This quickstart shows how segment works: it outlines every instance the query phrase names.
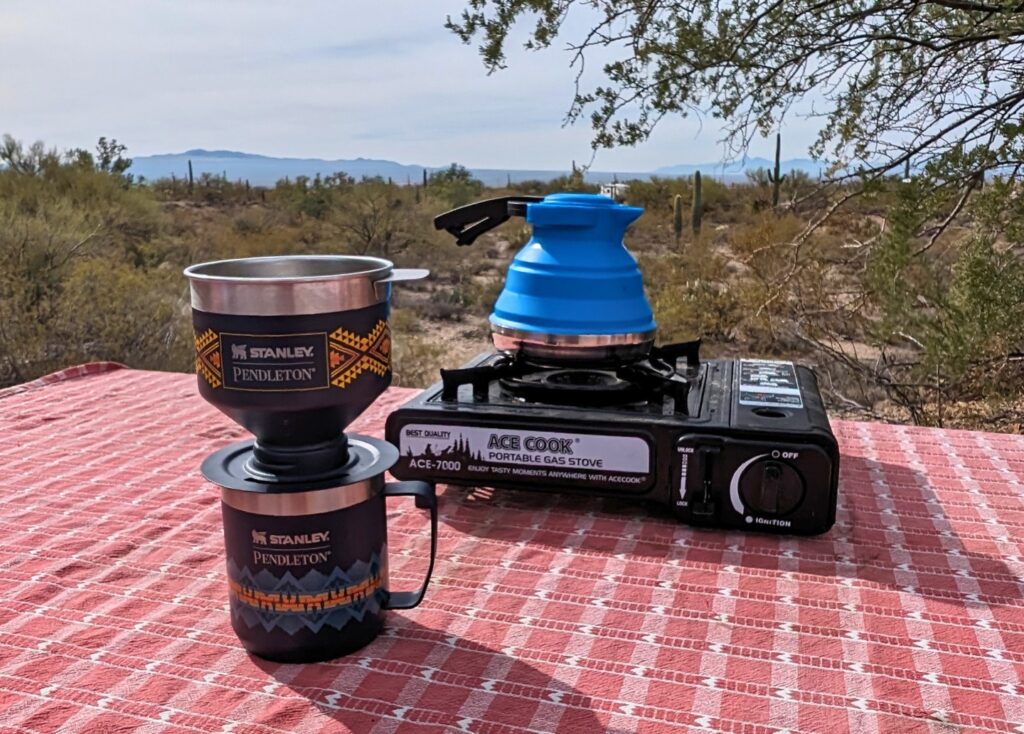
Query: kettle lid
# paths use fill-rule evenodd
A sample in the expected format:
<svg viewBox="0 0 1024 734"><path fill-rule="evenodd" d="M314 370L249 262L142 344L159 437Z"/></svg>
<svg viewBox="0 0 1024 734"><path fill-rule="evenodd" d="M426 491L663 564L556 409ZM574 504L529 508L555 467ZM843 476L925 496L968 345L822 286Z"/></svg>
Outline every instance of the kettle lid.
<svg viewBox="0 0 1024 734"><path fill-rule="evenodd" d="M540 201L527 204L525 215L527 222L535 226L558 226L581 227L606 226L622 231L643 213L643 209L621 204L604 195L580 193L555 193L545 197Z"/></svg>

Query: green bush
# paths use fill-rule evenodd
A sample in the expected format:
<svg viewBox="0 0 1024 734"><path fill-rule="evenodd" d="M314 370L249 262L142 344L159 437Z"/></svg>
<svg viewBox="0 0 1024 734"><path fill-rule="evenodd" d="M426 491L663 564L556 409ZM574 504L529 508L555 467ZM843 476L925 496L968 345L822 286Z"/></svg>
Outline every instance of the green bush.
<svg viewBox="0 0 1024 734"><path fill-rule="evenodd" d="M923 318L923 340L926 350L920 372L924 374L938 373L951 382L959 382L970 376L973 390L987 392L1000 387L1004 390L1021 381L1020 370L1011 369L1012 383L1007 383L1008 376L1005 368L1013 366L1008 361L1024 348L1024 263L1015 253L1004 248L997 248L992 240L982 237L972 237L961 244L945 297L934 311Z"/></svg>
<svg viewBox="0 0 1024 734"><path fill-rule="evenodd" d="M484 186L482 182L472 176L469 170L458 164L452 163L448 168L431 173L428 178L427 192L431 196L443 202L449 207L454 208L466 204L479 197L484 192Z"/></svg>
<svg viewBox="0 0 1024 734"><path fill-rule="evenodd" d="M672 215L675 195L680 195L689 207L693 192L693 177L659 177L655 176L648 180L632 180L627 183L629 187L625 197L625 203L645 209L645 218L661 222ZM731 187L707 175L702 177L702 197L705 213L718 215L736 208L739 190L735 187Z"/></svg>
<svg viewBox="0 0 1024 734"><path fill-rule="evenodd" d="M187 371L192 365L191 342L187 319L181 317L188 312L187 288L177 267L162 267L148 271L108 260L90 259L77 262L69 271L57 305L61 342L68 350L62 361L71 363L98 360L122 361L138 368Z"/></svg>
<svg viewBox="0 0 1024 734"><path fill-rule="evenodd" d="M96 166L88 155L78 151L62 156L37 144L27 149L7 137L0 151L0 230L0 382L28 379L88 357L97 343L96 332L77 328L90 318L104 318L99 314L120 295L94 290L95 300L75 296L88 284L82 269L91 263L90 275L95 276L105 267L122 275L128 272L148 273L156 264L150 245L165 222L157 203L148 191L131 185L113 162L102 157ZM143 302L139 309L148 307L148 276L140 275L123 295ZM127 359L140 353L122 353L119 346L101 350L106 357ZM176 345L168 341L166 349L152 363L166 363Z"/></svg>
<svg viewBox="0 0 1024 734"><path fill-rule="evenodd" d="M639 262L644 275L649 297L659 329L658 339L663 342L683 341L702 337L712 342L726 342L732 339L742 320L736 291L730 286L724 259L712 251L709 244L700 241L684 253L672 253L664 255L642 255Z"/></svg>

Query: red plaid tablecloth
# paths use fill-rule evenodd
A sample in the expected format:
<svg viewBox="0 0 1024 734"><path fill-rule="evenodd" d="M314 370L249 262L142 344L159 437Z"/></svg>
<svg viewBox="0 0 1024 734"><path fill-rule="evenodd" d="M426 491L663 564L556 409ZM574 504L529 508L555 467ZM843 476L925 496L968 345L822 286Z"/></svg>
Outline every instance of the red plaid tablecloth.
<svg viewBox="0 0 1024 734"><path fill-rule="evenodd" d="M229 627L217 491L197 473L203 456L245 434L198 397L193 376L135 371L100 365L0 393L0 732L583 732L1024 732L1024 492L1024 437L836 421L843 452L838 521L831 533L813 539L693 530L620 502L450 488L442 494L438 567L424 604L414 611L390 613L386 634L351 657L306 667L272 664L245 655ZM397 500L388 508L393 586L412 589L422 576L429 541L423 513ZM412 393L391 389L353 428L379 436L385 415Z"/></svg>

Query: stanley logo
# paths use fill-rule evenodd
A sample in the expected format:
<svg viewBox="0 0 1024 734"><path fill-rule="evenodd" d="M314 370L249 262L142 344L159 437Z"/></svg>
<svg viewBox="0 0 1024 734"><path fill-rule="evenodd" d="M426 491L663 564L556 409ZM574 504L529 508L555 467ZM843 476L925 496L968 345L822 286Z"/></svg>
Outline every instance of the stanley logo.
<svg viewBox="0 0 1024 734"><path fill-rule="evenodd" d="M231 354L233 360L243 361L250 359L292 360L301 359L311 359L315 356L313 346L286 346L280 347L248 346L244 344L231 344Z"/></svg>
<svg viewBox="0 0 1024 734"><path fill-rule="evenodd" d="M308 546L329 542L330 531L290 535L280 534L268 534L267 531L251 530L252 543L256 545L285 546Z"/></svg>

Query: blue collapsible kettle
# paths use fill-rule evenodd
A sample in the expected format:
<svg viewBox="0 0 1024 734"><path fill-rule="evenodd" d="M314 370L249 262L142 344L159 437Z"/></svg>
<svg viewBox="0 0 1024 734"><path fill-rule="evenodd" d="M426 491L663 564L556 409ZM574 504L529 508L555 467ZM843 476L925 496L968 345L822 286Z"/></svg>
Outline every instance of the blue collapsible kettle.
<svg viewBox="0 0 1024 734"><path fill-rule="evenodd" d="M652 348L656 327L636 261L624 246L623 238L628 226L642 214L643 209L619 204L605 196L561 192L544 197L528 196L501 197L471 204L442 214L434 220L436 227L454 235L459 245L470 245L477 237L513 216L523 216L532 227L532 238L514 257L490 319L494 344L500 352L517 352L526 358L553 364L578 363L625 362L644 358Z"/></svg>

